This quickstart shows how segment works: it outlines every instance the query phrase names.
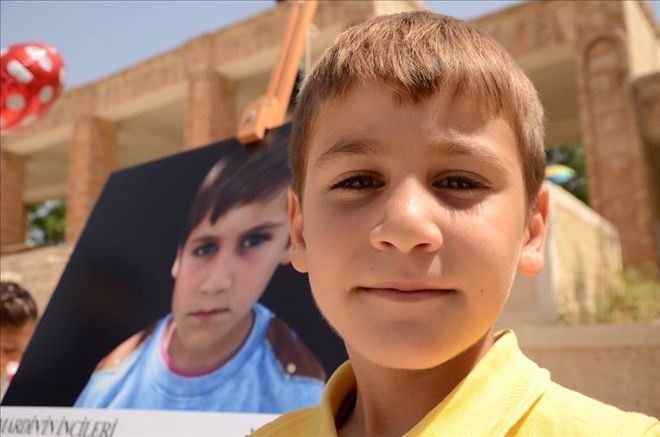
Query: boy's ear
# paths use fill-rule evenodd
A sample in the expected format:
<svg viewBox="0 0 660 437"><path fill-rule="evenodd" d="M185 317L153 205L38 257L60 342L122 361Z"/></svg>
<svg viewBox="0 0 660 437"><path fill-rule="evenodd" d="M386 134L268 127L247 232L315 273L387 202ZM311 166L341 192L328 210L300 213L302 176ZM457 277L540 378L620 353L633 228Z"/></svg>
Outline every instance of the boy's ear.
<svg viewBox="0 0 660 437"><path fill-rule="evenodd" d="M524 240L518 266L518 272L526 276L534 276L540 273L544 265L544 252L548 228L549 193L548 188L544 183L541 189L535 204L532 207L529 219L526 227Z"/></svg>
<svg viewBox="0 0 660 437"><path fill-rule="evenodd" d="M296 270L302 273L307 273L306 246L304 236L304 227L301 206L299 200L298 195L289 188L288 195L288 221L291 240L290 246L291 256L291 263Z"/></svg>
<svg viewBox="0 0 660 437"><path fill-rule="evenodd" d="M178 250L177 248L177 254L174 262L171 269L171 274L174 279L178 278L177 277L180 265L181 249L180 247Z"/></svg>

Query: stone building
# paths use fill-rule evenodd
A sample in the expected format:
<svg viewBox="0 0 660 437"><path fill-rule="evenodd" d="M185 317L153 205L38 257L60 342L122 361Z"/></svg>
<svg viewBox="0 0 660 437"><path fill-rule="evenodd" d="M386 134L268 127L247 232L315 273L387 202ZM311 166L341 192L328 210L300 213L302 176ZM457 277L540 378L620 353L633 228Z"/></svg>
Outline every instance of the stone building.
<svg viewBox="0 0 660 437"><path fill-rule="evenodd" d="M53 198L65 198L68 206L66 240L70 245L76 241L110 172L234 135L242 107L265 91L290 7L283 1L262 14L189 41L179 47L100 80L70 90L34 125L1 137L1 181L0 246L5 262L10 253L26 250L26 204ZM648 2L631 0L623 2L582 1L528 2L476 19L476 23L503 44L526 71L539 91L548 115L547 145L582 142L586 144L590 196L593 209L616 227L621 240L623 261L628 267L647 268L658 264L660 241L660 170L660 52L659 29ZM321 2L314 20L315 30L309 40L309 59L314 59L341 30L379 14L426 8L422 2L411 0L380 2Z"/></svg>
<svg viewBox="0 0 660 437"><path fill-rule="evenodd" d="M591 311L621 265L651 269L660 260L660 52L659 28L647 1L578 1L528 2L476 19L476 23L504 45L533 80L548 114L547 145L582 142L586 145L591 205L594 212L558 188L554 189L547 269L534 283L519 277L515 286L528 292L514 292L503 318L506 324L528 328L519 330L522 345L564 383L624 407L660 415L660 397L646 381L660 380L657 363L660 352L659 326L612 335L612 331L546 331L562 317L583 322L582 313ZM265 91L291 5L281 1L264 13L184 43L180 47L95 82L77 87L62 95L48 113L30 127L1 137L0 242L3 279L21 280L36 293L41 309L45 305L108 175L113 171L233 136L243 107ZM320 2L308 43L309 60L316 58L333 38L345 28L380 14L427 8L422 2L413 0L379 2ZM53 198L65 198L68 206L66 245L30 250L25 244L26 204ZM589 373L579 372L577 363L592 362ZM602 379L614 381L620 374L627 377L605 387ZM565 338L578 339L565 345ZM636 365L625 359L634 356Z"/></svg>
<svg viewBox="0 0 660 437"><path fill-rule="evenodd" d="M75 242L109 172L233 135L243 106L265 90L287 17L288 5L284 1L263 14L183 43L180 47L100 80L69 90L37 124L2 137L2 168L0 242L4 254L22 248L25 240L25 204L56 197L68 199L67 242ZM547 145L583 141L587 146L591 207L616 226L621 237L625 265L639 267L657 264L660 244L657 191L660 163L660 46L658 26L647 2L556 1L524 3L474 21L501 42L524 68L541 94L549 119ZM426 7L421 2L411 1L321 3L315 18L316 34L311 40L311 58L315 58L335 35L352 24L379 14Z"/></svg>
<svg viewBox="0 0 660 437"><path fill-rule="evenodd" d="M660 187L660 57L659 29L648 3L639 1L610 2L606 1L558 2L527 3L476 20L477 24L501 42L523 67L539 91L548 115L547 145L582 141L586 145L591 207L616 226L621 238L624 264L636 268L652 267L660 262L660 194L656 187Z"/></svg>

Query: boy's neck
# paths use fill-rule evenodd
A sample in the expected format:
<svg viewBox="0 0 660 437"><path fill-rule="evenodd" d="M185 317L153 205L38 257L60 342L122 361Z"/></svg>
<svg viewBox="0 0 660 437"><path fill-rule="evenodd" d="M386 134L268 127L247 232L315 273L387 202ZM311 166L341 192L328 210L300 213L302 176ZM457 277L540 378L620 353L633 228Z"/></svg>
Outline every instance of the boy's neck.
<svg viewBox="0 0 660 437"><path fill-rule="evenodd" d="M200 376L211 372L221 367L239 351L247 339L252 329L255 317L251 310L249 317L226 336L221 344L199 348L187 347L178 334L174 320L173 319L168 327L168 332L165 338L164 351L168 356L170 370L185 376Z"/></svg>
<svg viewBox="0 0 660 437"><path fill-rule="evenodd" d="M358 385L357 395L353 411L343 424L338 424L340 437L375 435L382 436L400 436L416 425L422 418L442 401L470 372L492 345L494 341L492 329L471 347L449 361L431 369L417 370L405 370L380 367L349 350L349 355Z"/></svg>

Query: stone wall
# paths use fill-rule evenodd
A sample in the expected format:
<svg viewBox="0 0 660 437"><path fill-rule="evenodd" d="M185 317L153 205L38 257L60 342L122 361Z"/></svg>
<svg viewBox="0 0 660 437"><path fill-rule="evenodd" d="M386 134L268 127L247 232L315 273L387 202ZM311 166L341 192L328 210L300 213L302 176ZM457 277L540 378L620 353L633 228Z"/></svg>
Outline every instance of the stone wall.
<svg viewBox="0 0 660 437"><path fill-rule="evenodd" d="M553 380L566 387L578 391L601 401L612 404L624 410L637 411L660 418L660 334L660 325L639 326L635 325L625 326L601 325L597 326L552 327L526 327L516 330L520 345L526 355L551 372Z"/></svg>
<svg viewBox="0 0 660 437"><path fill-rule="evenodd" d="M660 148L660 114L660 71L638 78L634 83L637 110L640 120L640 127L647 147L645 151L651 163L651 171L653 179L652 184L654 188L652 196L655 204L655 227L656 267L660 267Z"/></svg>
<svg viewBox="0 0 660 437"><path fill-rule="evenodd" d="M641 127L645 141L647 142L652 149L660 150L660 123L657 122L660 120L660 71L641 77L636 80L634 85L637 111L640 116ZM660 165L655 165L656 172L660 169Z"/></svg>
<svg viewBox="0 0 660 437"><path fill-rule="evenodd" d="M0 155L0 196L3 200L0 204L0 245L4 245L20 243L24 241L26 217L22 198L25 187L25 159L21 156L1 150Z"/></svg>
<svg viewBox="0 0 660 437"><path fill-rule="evenodd" d="M622 291L620 279L622 264L621 246L616 228L610 223L564 189L556 185L550 185L551 195L549 248L554 264L555 275L553 287L559 318L566 323L582 323L594 321L598 312L608 305L611 295Z"/></svg>
<svg viewBox="0 0 660 437"><path fill-rule="evenodd" d="M625 265L639 269L650 270L656 262L657 252L655 237L656 210L653 200L652 165L645 152L646 147L641 135L639 115L636 110L632 85L636 68L642 73L646 66L631 64L631 60L655 56L655 50L644 54L642 46L636 46L631 50L631 34L626 26L631 20L623 2L575 2L577 41L577 63L578 97L583 138L586 149L590 202L592 207L616 226L622 241L622 254Z"/></svg>
<svg viewBox="0 0 660 437"><path fill-rule="evenodd" d="M620 239L614 226L564 189L552 183L546 183L550 191L549 230L545 253L545 268L539 276L532 278L516 276L508 303L498 325L502 327L515 327L529 325L551 325L559 322L573 324L594 322L599 311L608 304L612 295L621 291L620 274L622 267Z"/></svg>

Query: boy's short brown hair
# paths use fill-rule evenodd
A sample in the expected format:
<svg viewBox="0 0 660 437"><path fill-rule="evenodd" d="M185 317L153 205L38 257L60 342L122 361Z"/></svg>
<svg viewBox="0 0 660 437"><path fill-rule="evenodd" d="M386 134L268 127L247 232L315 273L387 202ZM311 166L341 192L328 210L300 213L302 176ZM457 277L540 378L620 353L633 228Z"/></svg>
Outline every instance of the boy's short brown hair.
<svg viewBox="0 0 660 437"><path fill-rule="evenodd" d="M470 97L482 102L485 109L491 114L503 114L509 122L517 137L528 201L530 206L538 193L544 176L545 157L544 148L544 118L543 109L534 86L518 66L502 47L472 24L429 12L409 12L378 17L341 33L316 63L303 82L296 104L291 139L290 164L293 176L292 188L300 197L304 187L304 177L307 164L307 145L319 116L321 105L330 99L342 98L356 85L371 82L382 82L391 88L398 102L418 102L443 90L452 93L452 98Z"/></svg>

